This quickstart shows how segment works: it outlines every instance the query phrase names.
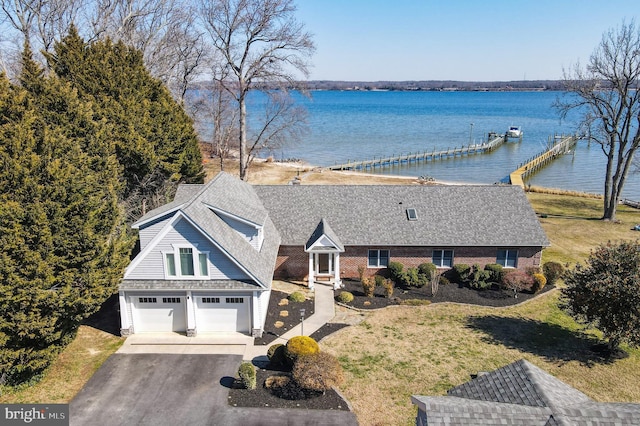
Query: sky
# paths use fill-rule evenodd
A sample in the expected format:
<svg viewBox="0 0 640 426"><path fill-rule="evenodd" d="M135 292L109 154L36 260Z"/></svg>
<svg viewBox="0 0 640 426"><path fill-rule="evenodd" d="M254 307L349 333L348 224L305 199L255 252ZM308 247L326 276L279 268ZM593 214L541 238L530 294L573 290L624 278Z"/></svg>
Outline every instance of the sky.
<svg viewBox="0 0 640 426"><path fill-rule="evenodd" d="M297 0L296 17L313 36L317 49L312 59L310 80L379 81L430 80L494 81L562 79L563 71L578 63L585 64L601 40L604 33L640 16L640 3L635 0Z"/></svg>

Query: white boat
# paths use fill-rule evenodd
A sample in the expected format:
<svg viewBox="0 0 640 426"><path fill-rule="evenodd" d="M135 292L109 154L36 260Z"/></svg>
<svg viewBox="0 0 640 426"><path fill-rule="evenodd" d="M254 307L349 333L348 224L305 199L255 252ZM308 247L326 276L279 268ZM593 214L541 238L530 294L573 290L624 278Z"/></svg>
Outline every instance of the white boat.
<svg viewBox="0 0 640 426"><path fill-rule="evenodd" d="M521 138L523 134L522 129L518 126L510 126L507 132L506 131L506 136L510 138Z"/></svg>

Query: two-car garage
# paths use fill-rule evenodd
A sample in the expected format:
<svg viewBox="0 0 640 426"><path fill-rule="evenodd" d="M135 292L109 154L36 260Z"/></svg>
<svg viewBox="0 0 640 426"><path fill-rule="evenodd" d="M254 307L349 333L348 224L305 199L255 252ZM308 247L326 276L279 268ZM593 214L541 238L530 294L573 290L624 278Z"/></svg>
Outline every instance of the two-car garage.
<svg viewBox="0 0 640 426"><path fill-rule="evenodd" d="M221 332L239 332L246 333L251 330L250 315L251 299L248 295L216 293L206 293L187 295L185 292L176 293L130 294L129 299L130 312L135 333L146 332L186 332L189 327L187 319L188 311L192 311L195 322L192 327L198 333Z"/></svg>

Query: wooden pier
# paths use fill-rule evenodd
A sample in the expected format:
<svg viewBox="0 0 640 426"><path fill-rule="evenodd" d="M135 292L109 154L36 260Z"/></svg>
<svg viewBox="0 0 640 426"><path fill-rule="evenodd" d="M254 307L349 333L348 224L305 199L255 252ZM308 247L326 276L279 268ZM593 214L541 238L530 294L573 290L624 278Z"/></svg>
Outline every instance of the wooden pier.
<svg viewBox="0 0 640 426"><path fill-rule="evenodd" d="M450 148L446 150L436 151L434 150L430 152L426 151L397 156L385 157L381 157L377 159L349 162L326 167L330 170L363 170L414 164L422 162L439 160L461 156L489 153L504 143L506 139L504 135L490 134L491 139L487 142L480 144L473 144L465 146Z"/></svg>
<svg viewBox="0 0 640 426"><path fill-rule="evenodd" d="M509 175L511 185L518 185L524 188L524 181L530 174L534 173L546 165L558 156L569 152L575 145L577 143L578 137L574 135L564 136L554 136L554 140L548 149L534 156L520 165L517 170Z"/></svg>

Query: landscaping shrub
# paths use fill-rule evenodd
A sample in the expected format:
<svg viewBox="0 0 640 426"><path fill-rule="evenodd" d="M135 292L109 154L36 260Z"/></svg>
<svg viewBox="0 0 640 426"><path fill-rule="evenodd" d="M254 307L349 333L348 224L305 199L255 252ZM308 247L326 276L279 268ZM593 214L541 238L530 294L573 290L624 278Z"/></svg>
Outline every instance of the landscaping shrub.
<svg viewBox="0 0 640 426"><path fill-rule="evenodd" d="M307 355L311 355L319 352L319 346L317 342L312 338L307 336L297 336L290 338L286 345L285 353L288 364L292 365L298 357Z"/></svg>
<svg viewBox="0 0 640 426"><path fill-rule="evenodd" d="M541 273L535 273L537 274L533 274L533 278L534 282L532 288L532 292L536 293L542 290L545 286L547 282L546 277Z"/></svg>
<svg viewBox="0 0 640 426"><path fill-rule="evenodd" d="M490 272L490 274L489 281L495 283L501 283L504 274L503 267L502 265L493 263L494 264L485 264L484 269Z"/></svg>
<svg viewBox="0 0 640 426"><path fill-rule="evenodd" d="M383 286L385 279L382 275L375 275L374 278L376 287L380 287Z"/></svg>
<svg viewBox="0 0 640 426"><path fill-rule="evenodd" d="M448 285L450 284L450 280L443 275L440 275L439 278L439 285Z"/></svg>
<svg viewBox="0 0 640 426"><path fill-rule="evenodd" d="M382 284L383 287L385 291L385 297L390 299L393 295L394 287L394 282L390 279L385 279Z"/></svg>
<svg viewBox="0 0 640 426"><path fill-rule="evenodd" d="M343 303L349 303L353 301L354 297L352 293L345 291L341 291L336 298L338 302Z"/></svg>
<svg viewBox="0 0 640 426"><path fill-rule="evenodd" d="M469 279L469 286L474 289L481 290L488 289L491 285L489 279L491 276L491 271L483 269L478 264L474 264L472 268L471 273Z"/></svg>
<svg viewBox="0 0 640 426"><path fill-rule="evenodd" d="M515 291L513 296L517 298L517 292L527 291L531 291L534 283L534 280L532 276L526 273L519 270L513 269L515 270L510 270L504 274L503 279L503 284L505 288Z"/></svg>
<svg viewBox="0 0 640 426"><path fill-rule="evenodd" d="M288 298L290 301L300 303L305 301L306 299L305 295L301 292L297 291L292 293L288 296Z"/></svg>
<svg viewBox="0 0 640 426"><path fill-rule="evenodd" d="M419 274L427 276L426 277L426 281L430 281L433 275L433 274L437 272L437 268L435 264L431 263L423 263L418 266L418 270Z"/></svg>
<svg viewBox="0 0 640 426"><path fill-rule="evenodd" d="M286 351L285 345L278 343L270 346L267 352L267 356L271 366L277 367L284 366L286 363L285 349Z"/></svg>
<svg viewBox="0 0 640 426"><path fill-rule="evenodd" d="M255 367L252 363L248 362L243 362L240 366L238 372L239 377L243 385L247 389L256 389L256 371Z"/></svg>
<svg viewBox="0 0 640 426"><path fill-rule="evenodd" d="M400 262L390 261L387 267L389 274L390 277L396 284L401 285L402 283L403 278L402 278L404 266L400 263Z"/></svg>
<svg viewBox="0 0 640 426"><path fill-rule="evenodd" d="M558 279L562 277L565 271L563 265L557 262L547 262L543 264L543 274L545 275L548 285L555 285Z"/></svg>
<svg viewBox="0 0 640 426"><path fill-rule="evenodd" d="M364 266L361 265L357 267L359 279L362 282L364 278L366 269Z"/></svg>
<svg viewBox="0 0 640 426"><path fill-rule="evenodd" d="M294 365L292 372L293 378L298 385L304 389L321 392L325 392L333 387L341 384L344 380L342 368L338 360L332 355L326 352L319 352L312 355L302 356L297 359Z"/></svg>
<svg viewBox="0 0 640 426"><path fill-rule="evenodd" d="M365 277L366 278L363 278L361 284L362 282L363 291L366 297L372 297L374 296L375 286L375 280L371 277Z"/></svg>
<svg viewBox="0 0 640 426"><path fill-rule="evenodd" d="M452 269L453 269L453 279L459 283L464 283L468 281L471 272L471 268L469 265L461 263L462 264L455 264Z"/></svg>

